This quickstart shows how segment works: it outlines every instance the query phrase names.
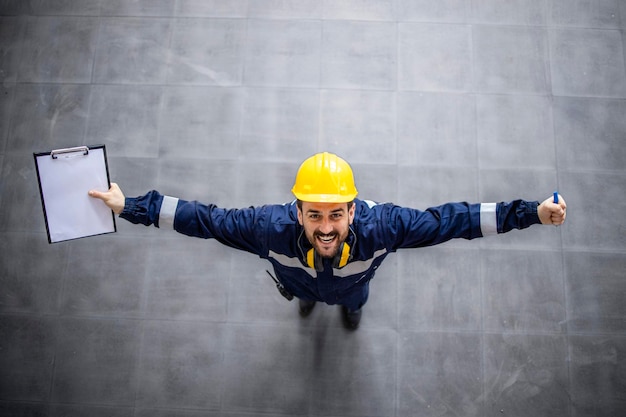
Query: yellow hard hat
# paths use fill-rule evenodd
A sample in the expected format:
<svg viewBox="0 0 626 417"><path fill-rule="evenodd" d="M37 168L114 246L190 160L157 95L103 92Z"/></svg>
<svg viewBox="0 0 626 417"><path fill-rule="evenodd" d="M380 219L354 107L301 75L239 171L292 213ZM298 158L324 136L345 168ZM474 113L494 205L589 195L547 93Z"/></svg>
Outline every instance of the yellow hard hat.
<svg viewBox="0 0 626 417"><path fill-rule="evenodd" d="M302 201L309 202L319 202L340 203L353 201L358 193L354 183L353 173L350 166L346 161L334 154L323 152L312 156L304 161L298 170L292 191L296 198Z"/></svg>

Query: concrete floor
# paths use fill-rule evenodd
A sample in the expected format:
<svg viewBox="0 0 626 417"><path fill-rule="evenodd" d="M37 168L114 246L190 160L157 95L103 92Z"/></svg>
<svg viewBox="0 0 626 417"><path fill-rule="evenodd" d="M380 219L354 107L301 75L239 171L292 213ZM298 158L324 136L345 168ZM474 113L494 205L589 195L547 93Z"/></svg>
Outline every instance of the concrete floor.
<svg viewBox="0 0 626 417"><path fill-rule="evenodd" d="M226 417L281 416L626 416L626 51L626 0L282 0L0 0L0 416ZM538 226L500 236L390 254L376 275L360 329L350 333L341 326L339 307L318 306L306 320L276 292L265 272L269 263L210 242L117 220L118 233L48 245L32 152L100 142L106 144L111 177L131 197L155 188L166 194L232 207L291 201L290 190L298 164L316 151L334 151L352 163L361 197L424 209L448 201L492 202L516 199L544 200L557 188L568 203L568 222L561 227Z"/></svg>

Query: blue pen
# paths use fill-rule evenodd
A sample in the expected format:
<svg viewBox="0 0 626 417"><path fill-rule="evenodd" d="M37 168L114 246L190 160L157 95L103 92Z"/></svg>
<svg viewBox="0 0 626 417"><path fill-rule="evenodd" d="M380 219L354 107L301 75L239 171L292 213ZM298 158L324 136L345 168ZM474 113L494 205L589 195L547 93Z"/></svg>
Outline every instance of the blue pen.
<svg viewBox="0 0 626 417"><path fill-rule="evenodd" d="M553 194L553 200L554 204L558 204L559 199L558 197L558 193L556 190Z"/></svg>

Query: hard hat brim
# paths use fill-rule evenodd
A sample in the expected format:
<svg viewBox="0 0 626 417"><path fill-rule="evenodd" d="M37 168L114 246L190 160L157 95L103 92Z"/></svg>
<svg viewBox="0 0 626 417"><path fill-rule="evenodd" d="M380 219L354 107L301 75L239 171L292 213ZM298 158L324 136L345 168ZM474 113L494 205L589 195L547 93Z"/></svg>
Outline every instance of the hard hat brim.
<svg viewBox="0 0 626 417"><path fill-rule="evenodd" d="M355 199L357 194L342 195L332 194L306 194L293 192L296 198L301 201L305 202L324 203L346 203L351 202Z"/></svg>

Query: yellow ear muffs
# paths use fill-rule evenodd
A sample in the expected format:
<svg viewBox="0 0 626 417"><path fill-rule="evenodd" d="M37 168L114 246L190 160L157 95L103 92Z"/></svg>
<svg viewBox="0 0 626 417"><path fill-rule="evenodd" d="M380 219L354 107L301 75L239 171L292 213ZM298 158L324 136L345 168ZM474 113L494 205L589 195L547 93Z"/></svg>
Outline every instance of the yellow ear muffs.
<svg viewBox="0 0 626 417"><path fill-rule="evenodd" d="M306 259L308 267L315 269L315 251L314 249L310 249L307 253Z"/></svg>
<svg viewBox="0 0 626 417"><path fill-rule="evenodd" d="M350 246L346 243L344 243L341 248L340 252L335 258L334 263L334 267L337 268L341 268L345 266L348 262L350 258L351 252Z"/></svg>

